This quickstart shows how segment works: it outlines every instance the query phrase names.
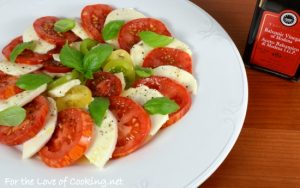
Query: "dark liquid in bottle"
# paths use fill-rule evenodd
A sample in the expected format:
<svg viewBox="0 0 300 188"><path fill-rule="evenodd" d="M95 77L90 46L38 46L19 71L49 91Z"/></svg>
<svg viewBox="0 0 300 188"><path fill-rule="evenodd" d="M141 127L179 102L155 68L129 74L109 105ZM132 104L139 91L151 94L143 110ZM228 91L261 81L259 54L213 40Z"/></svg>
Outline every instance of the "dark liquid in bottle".
<svg viewBox="0 0 300 188"><path fill-rule="evenodd" d="M299 15L300 11L300 1L290 0L258 0L247 42L244 55L244 62L254 68L278 75L282 77L294 80L298 80L300 77L300 70L299 66L300 60L300 19Z"/></svg>

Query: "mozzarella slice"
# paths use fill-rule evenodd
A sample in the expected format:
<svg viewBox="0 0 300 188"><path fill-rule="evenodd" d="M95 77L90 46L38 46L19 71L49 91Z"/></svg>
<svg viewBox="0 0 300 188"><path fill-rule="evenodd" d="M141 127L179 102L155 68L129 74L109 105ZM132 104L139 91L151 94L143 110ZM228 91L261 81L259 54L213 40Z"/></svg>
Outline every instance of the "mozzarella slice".
<svg viewBox="0 0 300 188"><path fill-rule="evenodd" d="M54 88L54 89L48 91L48 95L52 97L61 97L65 96L66 93L72 88L78 85L80 85L80 80L76 79L69 81L59 86Z"/></svg>
<svg viewBox="0 0 300 188"><path fill-rule="evenodd" d="M70 43L70 47L74 48L79 51L80 51L80 49L81 41L77 42Z"/></svg>
<svg viewBox="0 0 300 188"><path fill-rule="evenodd" d="M186 87L191 93L196 95L197 93L197 81L193 75L186 71L182 69L178 68L174 66L169 66L161 66L154 69L153 70L153 74L156 76L160 76L169 78L176 81Z"/></svg>
<svg viewBox="0 0 300 188"><path fill-rule="evenodd" d="M81 21L77 19L76 21L75 19L75 27L72 29L73 33L83 40L89 38L89 36L85 31L82 26L80 22Z"/></svg>
<svg viewBox="0 0 300 188"><path fill-rule="evenodd" d="M47 42L40 38L39 37L35 31L33 26L31 26L27 28L23 34L23 42L27 42L34 41L36 42L36 46L33 51L40 54L45 54L49 51L55 48L56 46Z"/></svg>
<svg viewBox="0 0 300 188"><path fill-rule="evenodd" d="M120 79L122 86L122 90L124 90L126 86L125 77L124 79L124 75L121 71L120 73L115 73L114 75Z"/></svg>
<svg viewBox="0 0 300 188"><path fill-rule="evenodd" d="M0 111L2 111L13 106L23 106L30 102L35 98L44 92L47 88L47 84L45 84L41 86L34 90L24 91L11 97L6 100L4 100L0 101Z"/></svg>
<svg viewBox="0 0 300 188"><path fill-rule="evenodd" d="M110 12L106 18L104 25L108 24L109 22L118 20L122 20L126 22L127 22L134 19L145 18L145 15L140 12L139 12L132 8L119 8L121 9L116 9Z"/></svg>
<svg viewBox="0 0 300 188"><path fill-rule="evenodd" d="M45 144L49 141L53 134L56 126L57 118L57 110L56 103L52 98L48 98L49 104L49 112L48 114L46 123L43 129L35 136L29 140L24 143L23 146L22 158L24 159L29 158L36 154Z"/></svg>
<svg viewBox="0 0 300 188"><path fill-rule="evenodd" d="M94 137L93 142L88 150L85 154L85 155L90 162L91 163L102 169L108 161L112 156L113 152L114 152L118 137L118 131L117 120L113 115L108 109L100 127L96 126L95 125Z"/></svg>
<svg viewBox="0 0 300 188"><path fill-rule="evenodd" d="M104 26L108 24L108 23L112 21L121 20L127 22L132 20L142 18L146 18L144 17L146 16L139 12L134 9L130 8L123 8L119 9L116 9L109 13L104 24ZM116 48L119 48L119 44L117 38L115 39L105 41L109 44L110 44Z"/></svg>
<svg viewBox="0 0 300 188"><path fill-rule="evenodd" d="M149 87L143 85L136 88L131 88L127 90L122 93L122 96L127 97L131 99L136 102L142 106L148 101L154 98L163 97L163 95L158 91L154 89L150 89ZM164 115L157 114L153 115L150 115L151 122L152 126L150 131L150 135L153 136L155 135L164 124L164 123L168 121L169 117L168 115Z"/></svg>
<svg viewBox="0 0 300 188"><path fill-rule="evenodd" d="M4 61L0 62L0 71L1 71L9 75L18 76L24 75L35 71L41 68L44 65L32 65L20 64L14 63L7 61Z"/></svg>
<svg viewBox="0 0 300 188"><path fill-rule="evenodd" d="M62 77L67 73L52 73L44 70L43 73L49 76L54 77Z"/></svg>
<svg viewBox="0 0 300 188"><path fill-rule="evenodd" d="M54 60L60 62L60 54L53 54L52 56Z"/></svg>
<svg viewBox="0 0 300 188"><path fill-rule="evenodd" d="M137 66L142 66L143 63L145 58L154 48L146 44L142 41L138 42L140 43L135 44L132 48L130 52L133 63ZM184 51L190 55L191 57L192 55L192 53L190 49L187 44L183 43L183 42L176 39L174 39L174 41L165 47L179 49Z"/></svg>

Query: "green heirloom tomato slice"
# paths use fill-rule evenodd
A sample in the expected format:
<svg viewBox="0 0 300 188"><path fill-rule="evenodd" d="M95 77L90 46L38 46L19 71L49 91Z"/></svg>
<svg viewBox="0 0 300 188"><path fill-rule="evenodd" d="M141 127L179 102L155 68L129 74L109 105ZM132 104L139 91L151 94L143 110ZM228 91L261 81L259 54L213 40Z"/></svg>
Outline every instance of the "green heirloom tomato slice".
<svg viewBox="0 0 300 188"><path fill-rule="evenodd" d="M134 82L135 78L135 70L133 64L131 62L119 60L111 60L104 66L103 70L106 72L117 73L122 72L124 75L125 79L127 83L127 85L131 85Z"/></svg>

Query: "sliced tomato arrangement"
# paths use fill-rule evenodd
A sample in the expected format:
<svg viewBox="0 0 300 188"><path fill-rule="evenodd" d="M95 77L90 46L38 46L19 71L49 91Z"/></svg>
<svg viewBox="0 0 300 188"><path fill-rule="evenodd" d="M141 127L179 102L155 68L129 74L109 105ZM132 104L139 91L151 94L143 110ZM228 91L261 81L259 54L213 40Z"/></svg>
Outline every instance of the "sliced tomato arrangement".
<svg viewBox="0 0 300 188"><path fill-rule="evenodd" d="M52 44L53 44L61 46L68 42L70 43L75 41L79 39L74 33L70 31L62 33L59 33L54 30L54 25L59 19L59 18L52 16L45 16L47 17L42 17L36 20L33 25L36 32L40 38Z"/></svg>
<svg viewBox="0 0 300 188"><path fill-rule="evenodd" d="M85 111L81 109L75 108L70 108L59 112L57 126L53 136L46 146L43 147L39 153L39 155L44 162L50 167L59 168L67 166L75 162L82 157L88 148L91 143L93 132L93 121L89 114Z"/></svg>
<svg viewBox="0 0 300 188"><path fill-rule="evenodd" d="M169 115L169 119L164 125L164 127L167 127L173 124L179 120L187 113L191 106L191 98L189 93L186 88L181 85L178 83L168 78L164 77L153 76L151 77L139 80L134 84L134 86L145 85L149 87L150 88L155 89L162 93L165 96L173 100L180 106L179 110Z"/></svg>
<svg viewBox="0 0 300 188"><path fill-rule="evenodd" d="M24 50L16 59L16 63L33 65L38 64L40 64L52 58L52 55L50 54L38 54L33 52L29 50ZM10 55L14 48L18 45L24 42L21 36L19 36L11 41L8 45L3 48L2 52L5 57L9 60L10 59Z"/></svg>
<svg viewBox="0 0 300 188"><path fill-rule="evenodd" d="M119 44L121 49L128 51L132 48L132 46L140 41L139 33L143 31L150 31L155 32L162 35L171 36L171 34L168 30L166 26L160 21L156 19L150 18L139 18L141 19L137 19L130 21L123 26L120 31L118 39Z"/></svg>
<svg viewBox="0 0 300 188"><path fill-rule="evenodd" d="M63 19L52 16L47 16L36 19L33 24L34 31L26 30L23 36L29 41L35 42L44 40L32 50L18 48L16 63L5 61L0 68L0 117L9 117L0 123L0 143L12 146L23 144L23 158L29 158L37 154L47 166L55 168L62 168L73 164L85 156L91 163L101 168L112 158L118 158L126 156L137 150L154 137L161 128L170 126L181 119L191 107L191 93L195 94L197 90L197 82L192 74L192 59L188 46L179 40L174 44L156 48L152 46L163 46L166 36L172 36L165 24L161 21L153 18L147 18L141 13L133 9L114 9L110 5L99 4L84 6L81 15L81 20ZM19 36L10 42L2 51L7 60L18 45L23 44L23 37ZM150 31L145 38L143 43L139 43L141 39L139 34L143 31ZM26 110L26 119L23 113L17 114L22 107ZM44 54L38 54L33 51L45 52L45 49L53 49ZM104 43L102 32L106 39L111 38L106 41L111 47ZM158 67L162 69L151 70ZM23 119L17 121L16 117ZM58 54L61 59L56 58ZM171 48L166 46L176 46Z"/></svg>
<svg viewBox="0 0 300 188"><path fill-rule="evenodd" d="M86 85L91 89L93 96L98 97L107 97L118 96L121 94L122 90L122 84L120 80L116 76L111 73L107 72L98 72L94 74L94 79L86 81Z"/></svg>
<svg viewBox="0 0 300 188"><path fill-rule="evenodd" d="M0 100L4 100L9 98L21 92L23 90L16 86L16 81L17 83L18 78L13 76L7 75L1 72L0 73Z"/></svg>
<svg viewBox="0 0 300 188"><path fill-rule="evenodd" d="M117 119L118 121L118 139L115 151L114 150L113 157L116 158L125 156L131 153L137 149L143 144L147 137L150 131L151 127L151 121L146 111L139 105L130 99L123 97L117 96L110 98L110 109Z"/></svg>
<svg viewBox="0 0 300 188"><path fill-rule="evenodd" d="M50 60L46 60L48 61L43 62L44 68L47 72L54 73L67 73L72 71L72 69L61 64L61 62L56 61L52 59Z"/></svg>
<svg viewBox="0 0 300 188"><path fill-rule="evenodd" d="M113 10L110 6L102 4L98 4L94 5L90 5L85 7L82 11L81 15L82 25L86 32L94 39L98 41L103 43L104 41L101 33L105 22L105 20L108 14Z"/></svg>
<svg viewBox="0 0 300 188"><path fill-rule="evenodd" d="M163 48L157 48L151 51L146 57L143 64L144 67L154 68L165 65L171 65L187 71L191 73L192 73L192 61L191 56L187 53L181 50L173 48L161 47Z"/></svg>
<svg viewBox="0 0 300 188"><path fill-rule="evenodd" d="M17 145L21 144L35 136L44 126L46 121L46 117L49 111L49 106L48 102L46 98L42 96L40 96L36 98L31 102L24 107L26 111L26 118L23 122L23 123L18 126L14 127L0 126L0 142L4 144L11 145Z"/></svg>

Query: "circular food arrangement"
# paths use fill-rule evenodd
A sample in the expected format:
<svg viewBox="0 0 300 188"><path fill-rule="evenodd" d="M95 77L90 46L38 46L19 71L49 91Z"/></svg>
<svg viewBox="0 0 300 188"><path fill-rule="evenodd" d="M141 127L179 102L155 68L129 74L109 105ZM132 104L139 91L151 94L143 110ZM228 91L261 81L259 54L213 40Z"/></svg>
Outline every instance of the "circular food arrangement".
<svg viewBox="0 0 300 188"><path fill-rule="evenodd" d="M197 82L193 74L192 53L188 45L173 36L164 22L154 18L147 17L142 13L134 9L124 8L117 9L109 5L97 4L85 6L82 10L80 18L60 18L53 16L47 16L38 18L23 32L22 36L18 36L6 45L1 52L4 56L0 63L0 143L10 146L22 146L22 158L26 159L38 155L48 167L59 168L70 166L84 157L92 164L102 169L109 160L127 156L142 147L147 142L151 141L159 131L173 125L187 114L192 104L192 95L197 95Z"/></svg>

